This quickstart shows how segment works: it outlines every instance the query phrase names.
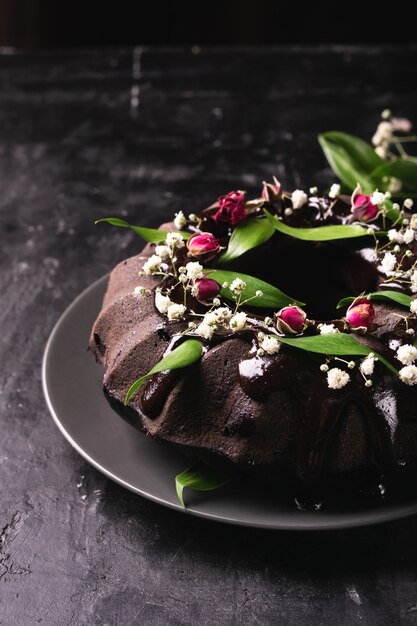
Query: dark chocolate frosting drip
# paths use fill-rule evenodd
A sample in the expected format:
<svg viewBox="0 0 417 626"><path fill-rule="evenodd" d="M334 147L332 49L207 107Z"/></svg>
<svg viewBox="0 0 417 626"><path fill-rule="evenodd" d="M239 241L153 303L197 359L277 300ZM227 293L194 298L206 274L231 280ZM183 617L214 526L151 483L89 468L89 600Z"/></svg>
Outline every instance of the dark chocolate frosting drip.
<svg viewBox="0 0 417 626"><path fill-rule="evenodd" d="M382 472L392 466L392 445L389 426L385 418L375 405L368 390L363 389L363 380L354 380L351 384L353 389L328 390L325 376L319 369L318 362L287 352L283 353L272 357L259 357L255 354L241 361L239 369L239 382L246 394L256 399L261 399L276 391L283 390L292 395L294 407L294 430L297 472L300 479L309 482L317 480L326 461L329 444L341 416L349 405L355 404L359 406L364 420L370 459ZM359 374L353 377L361 378Z"/></svg>

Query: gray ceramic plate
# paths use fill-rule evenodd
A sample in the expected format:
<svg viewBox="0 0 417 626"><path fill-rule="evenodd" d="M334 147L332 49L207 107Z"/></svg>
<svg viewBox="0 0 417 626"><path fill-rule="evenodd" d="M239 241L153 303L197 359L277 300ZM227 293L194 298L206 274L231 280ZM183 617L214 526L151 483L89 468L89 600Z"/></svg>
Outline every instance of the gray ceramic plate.
<svg viewBox="0 0 417 626"><path fill-rule="evenodd" d="M83 457L104 474L133 492L184 513L229 523L272 529L313 530L353 527L388 521L417 513L417 501L410 501L393 504L381 503L375 505L353 506L346 502L315 512L298 511L289 495L276 494L276 488L233 482L217 491L185 494L189 507L185 512L176 498L174 476L188 466L187 459L154 442L125 422L112 410L105 399L101 389L102 369L86 349L91 326L100 308L107 281L106 275L86 289L70 306L59 320L51 334L45 350L43 365L43 382L45 397L54 420L67 440Z"/></svg>

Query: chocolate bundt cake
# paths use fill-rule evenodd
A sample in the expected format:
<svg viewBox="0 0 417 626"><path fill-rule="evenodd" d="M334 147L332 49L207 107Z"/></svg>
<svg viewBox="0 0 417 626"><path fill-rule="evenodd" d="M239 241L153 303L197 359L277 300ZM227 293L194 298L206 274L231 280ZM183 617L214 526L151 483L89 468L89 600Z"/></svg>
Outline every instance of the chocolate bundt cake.
<svg viewBox="0 0 417 626"><path fill-rule="evenodd" d="M103 389L112 406L151 437L194 454L238 468L270 475L292 484L362 484L371 478L379 486L382 477L417 460L417 349L413 344L417 327L417 306L412 294L417 291L416 247L417 215L411 214L411 200L398 207L385 194L364 195L358 188L351 197L341 195L337 184L323 197L314 190L285 193L275 178L273 184L264 184L261 198L247 201L244 191L232 192L196 216L177 214L174 222L162 225L161 232L135 229L149 241L140 254L120 262L111 273L101 311L91 331L90 348L105 369ZM201 343L201 358L176 369L170 367L148 377L135 391L131 384L149 372L165 356L192 339ZM113 224L127 227L127 223L112 219Z"/></svg>

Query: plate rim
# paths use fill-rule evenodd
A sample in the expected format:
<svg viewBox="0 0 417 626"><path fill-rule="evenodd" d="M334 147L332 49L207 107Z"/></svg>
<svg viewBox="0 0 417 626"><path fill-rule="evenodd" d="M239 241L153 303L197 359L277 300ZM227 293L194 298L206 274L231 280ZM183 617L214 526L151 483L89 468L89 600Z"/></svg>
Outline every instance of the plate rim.
<svg viewBox="0 0 417 626"><path fill-rule="evenodd" d="M414 504L404 505L393 505L387 510L377 509L375 513L371 511L366 514L366 518L362 517L360 513L352 513L348 518L337 520L332 519L326 522L325 518L317 517L318 524L278 522L271 524L246 520L229 518L199 510L192 507L183 508L180 503L174 503L135 486L117 475L94 459L72 436L66 429L56 412L49 393L48 384L48 359L56 337L62 324L82 299L99 285L107 280L110 275L109 271L94 281L80 292L63 311L53 326L44 348L42 359L41 373L43 394L49 411L55 424L69 444L76 450L78 454L105 476L135 494L180 513L189 514L210 521L249 528L277 531L296 531L315 532L333 530L344 530L374 525L403 519L417 514L417 500Z"/></svg>

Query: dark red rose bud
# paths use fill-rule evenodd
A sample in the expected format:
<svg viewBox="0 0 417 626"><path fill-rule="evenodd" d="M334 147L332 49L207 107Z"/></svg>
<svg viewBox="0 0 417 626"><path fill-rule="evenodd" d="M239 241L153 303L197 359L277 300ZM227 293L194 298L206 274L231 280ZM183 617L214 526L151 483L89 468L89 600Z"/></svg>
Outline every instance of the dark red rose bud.
<svg viewBox="0 0 417 626"><path fill-rule="evenodd" d="M221 288L220 284L213 279L207 277L195 280L194 287L194 293L197 298L204 301L211 300L219 295Z"/></svg>
<svg viewBox="0 0 417 626"><path fill-rule="evenodd" d="M226 195L218 198L219 208L217 212L213 215L213 219L217 222L224 222L232 226L236 226L246 217L247 213L245 205L245 193L241 191L233 191Z"/></svg>
<svg viewBox="0 0 417 626"><path fill-rule="evenodd" d="M207 261L213 258L220 250L220 242L212 233L198 233L191 236L186 244L190 255L199 260Z"/></svg>
<svg viewBox="0 0 417 626"><path fill-rule="evenodd" d="M379 212L379 208L371 202L371 197L372 196L360 193L355 196L351 210L354 218L359 221L368 222L374 220L377 216Z"/></svg>
<svg viewBox="0 0 417 626"><path fill-rule="evenodd" d="M368 331L373 322L375 317L375 312L374 307L370 299L365 297L359 297L354 300L347 310L346 318L351 329L355 331Z"/></svg>
<svg viewBox="0 0 417 626"><path fill-rule="evenodd" d="M281 188L281 184L276 177L273 177L273 184L271 183L263 182L262 199L266 201L272 202L276 200L279 196Z"/></svg>
<svg viewBox="0 0 417 626"><path fill-rule="evenodd" d="M284 334L299 334L304 331L307 325L306 323L307 315L301 308L295 305L291 305L283 308L275 314L275 323L278 331Z"/></svg>

